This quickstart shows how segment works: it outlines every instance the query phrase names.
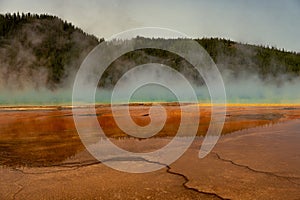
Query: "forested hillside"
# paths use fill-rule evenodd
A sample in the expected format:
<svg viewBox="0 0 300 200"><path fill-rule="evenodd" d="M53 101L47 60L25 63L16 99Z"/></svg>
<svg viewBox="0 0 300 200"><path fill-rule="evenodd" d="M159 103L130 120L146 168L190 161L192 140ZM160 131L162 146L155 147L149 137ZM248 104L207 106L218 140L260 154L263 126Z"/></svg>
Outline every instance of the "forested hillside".
<svg viewBox="0 0 300 200"><path fill-rule="evenodd" d="M104 40L83 32L81 29L75 27L71 24L56 17L47 15L23 14L16 13L10 14L0 15L0 88L23 89L27 87L31 87L36 88L45 87L52 90L70 83L73 79L81 63L90 50ZM204 38L200 39L196 39L207 51L216 63L221 72L228 71L236 77L241 73L253 73L258 74L261 79L276 79L280 75L285 74L289 77L300 76L300 54L295 52L288 52L282 49L244 44L224 39L212 38ZM118 77L131 67L140 64L164 60L163 62L195 80L200 78L196 71L183 59L171 53L155 49L145 49L126 54L115 61L106 71L100 83L103 86L112 86L118 79Z"/></svg>
<svg viewBox="0 0 300 200"><path fill-rule="evenodd" d="M4 85L7 87L19 88L34 87L40 87L45 86L49 88L55 89L63 80L69 77L74 68L78 68L83 59L91 49L95 47L99 43L99 39L91 35L86 34L80 29L75 27L71 24L56 17L45 15L33 15L29 13L27 14L12 14L0 15L0 85Z"/></svg>

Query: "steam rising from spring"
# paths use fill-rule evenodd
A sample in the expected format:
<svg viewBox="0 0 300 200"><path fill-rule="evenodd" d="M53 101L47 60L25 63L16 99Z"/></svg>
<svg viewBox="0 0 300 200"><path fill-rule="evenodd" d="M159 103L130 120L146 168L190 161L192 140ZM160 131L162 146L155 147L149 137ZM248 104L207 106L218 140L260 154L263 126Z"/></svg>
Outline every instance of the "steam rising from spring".
<svg viewBox="0 0 300 200"><path fill-rule="evenodd" d="M87 107L88 111L93 117L87 121L88 125L83 123L84 119L79 115L79 111L76 107L85 103L95 104L95 96L100 78L109 65L119 57L131 51L150 48L169 51L186 59L197 71L201 75L207 86L212 104L220 103L217 111L213 105L211 108L211 119L208 130L199 153L200 158L205 157L212 149L220 136L225 119L226 109L225 105L226 101L225 90L221 76L216 66L205 50L196 42L190 39L164 40L144 40L139 38L135 38L140 31L138 28L124 32L124 36L133 35L133 39L119 40L113 40L108 42L104 42L97 46L87 57L82 64L78 72L74 83L72 103L73 107L73 116L76 128L81 140L87 149L98 161L111 160L115 161L121 158L139 158L146 159L150 157L154 162L164 163L168 165L178 159L187 149L193 141L198 129L199 119L198 100L193 88L190 84L188 80L177 71L167 66L156 63L152 63L138 66L128 71L119 79L114 88L111 100L111 107L114 118L118 126L127 134L135 137L144 138L150 137L158 133L164 126L167 117L163 107L159 105L150 107L150 117L151 121L149 125L142 127L135 123L130 116L129 106L130 98L138 88L150 84L155 84L160 85L171 91L177 99L180 105L181 115L181 120L176 134L169 144L153 152L145 153L140 153L130 152L120 148L112 143L106 136L102 129L99 125L97 120L95 107ZM125 164L121 161L116 163L104 162L108 166L121 171L140 173L154 171L164 167L159 166L154 163L148 167L138 167L133 163L129 163ZM170 30L155 28L145 28L141 31L161 33L165 32L170 33ZM125 106L114 108L120 99L125 102ZM188 100L194 103L192 106L184 106L182 103ZM93 139L89 138L90 133L97 136ZM189 136L184 140L181 139L188 134ZM196 115L188 115L188 113L196 113ZM181 88L176 86L181 84Z"/></svg>
<svg viewBox="0 0 300 200"><path fill-rule="evenodd" d="M48 78L50 72L46 67L39 63L37 57L33 54L32 49L25 46L20 40L26 38L25 43L31 43L33 48L39 47L46 37L45 33L38 32L28 24L19 31L20 38L13 39L9 44L9 48L5 46L0 46L0 105L27 105L70 104L72 101L72 87L77 71L76 66L79 66L81 61L86 55L90 49L89 40L85 38L76 30L71 36L72 42L75 44L74 49L84 49L78 57L72 58L72 62L67 66L62 66L65 70L63 78L59 84L54 88L49 88ZM275 77L268 77L263 80L258 72L247 70L248 66L243 65L234 67L238 72L230 70L230 62L226 56L217 56L217 65L222 75L226 90L227 98L227 102L232 103L300 103L300 94L298 91L300 87L300 80L299 76L281 73ZM163 90L152 89L154 87L145 87L149 92L141 91L132 96L130 102L154 102L152 101L164 102L177 101L173 94ZM201 85L191 82L200 103L210 102L209 94L206 85ZM102 88L98 87L95 96L96 103L110 103L112 88ZM125 70L126 62L130 62L130 60L123 60L123 63L119 63L119 69L113 72L114 74L123 73L121 69ZM192 78L195 72L186 70L190 66L185 66L180 62L182 70ZM241 54L250 50L242 45L236 47ZM152 35L156 33L148 30L140 32L145 37ZM250 60L245 53L245 58L250 66L254 64L256 60ZM128 40L132 39L131 35L126 35L119 40ZM173 34L168 34L167 38L178 38ZM109 78L102 77L103 82L110 82ZM57 47L65 43L61 40L58 40ZM173 83L178 83L176 77L172 77ZM59 20L55 20L54 24L59 24ZM10 52L14 53L15 57L11 57ZM274 66L280 64L273 61ZM182 93L186 92L183 87Z"/></svg>

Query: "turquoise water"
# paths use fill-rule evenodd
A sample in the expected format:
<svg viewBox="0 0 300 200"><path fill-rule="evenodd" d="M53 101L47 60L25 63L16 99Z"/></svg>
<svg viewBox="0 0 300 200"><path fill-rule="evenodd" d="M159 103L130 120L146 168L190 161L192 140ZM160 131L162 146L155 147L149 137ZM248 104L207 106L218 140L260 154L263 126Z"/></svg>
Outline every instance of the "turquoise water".
<svg viewBox="0 0 300 200"><path fill-rule="evenodd" d="M14 92L0 92L0 105L53 105L72 104L72 90L59 90L55 91L43 90L36 91L34 90L30 91L26 91ZM264 95L249 95L239 96L229 91L227 94L227 103L244 103L248 104L255 103L285 103L296 104L300 103L298 96L298 92L293 95L283 95L280 92L279 95L272 95L268 94ZM158 90L154 89L150 90L145 90L145 88L136 91L131 97L130 102L179 102L175 95L171 92L167 90ZM111 91L107 90L101 90L96 93L95 98L95 103L110 103L111 99ZM197 98L200 103L209 103L210 99L207 91L201 90L196 90ZM185 102L191 102L191 98L187 94L184 99ZM126 99L119 99L117 103L126 103ZM88 101L83 103L89 103Z"/></svg>

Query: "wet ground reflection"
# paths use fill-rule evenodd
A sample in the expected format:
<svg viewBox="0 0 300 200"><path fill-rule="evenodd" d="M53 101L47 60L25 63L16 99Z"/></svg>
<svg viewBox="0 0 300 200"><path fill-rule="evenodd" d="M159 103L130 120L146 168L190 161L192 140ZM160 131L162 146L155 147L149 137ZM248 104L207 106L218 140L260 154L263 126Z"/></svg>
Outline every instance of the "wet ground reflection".
<svg viewBox="0 0 300 200"><path fill-rule="evenodd" d="M84 150L84 147L79 138L74 125L71 108L65 107L29 107L19 108L2 108L0 114L0 165L5 166L23 166L36 167L56 165ZM291 107L241 107L234 106L228 107L226 120L223 132L225 134L244 129L276 123L300 116L300 111ZM126 150L137 152L153 151L160 148L167 142L149 143L149 148L145 145L147 140L128 140L129 144L123 145L119 138L128 138L126 134L117 127L114 120L109 106L98 106L96 115L100 124L107 136L111 137L113 142L119 145ZM164 127L155 137L166 138L171 137L175 135L180 121L180 108L175 104L165 104L168 116L167 121ZM130 108L131 116L136 123L143 126L149 123L150 118L148 117L149 105L132 105ZM206 133L210 119L210 107L201 107L201 118L197 135L201 136ZM92 116L85 113L84 108L80 108L82 111L82 117L88 121Z"/></svg>
<svg viewBox="0 0 300 200"><path fill-rule="evenodd" d="M0 199L151 199L296 199L300 199L300 133L300 113L298 108L292 107L241 107L233 106L228 109L223 135L213 150L203 159L198 158L199 149L203 140L203 134L209 121L209 107L203 107L198 135L188 150L175 162L170 165L158 162L154 157L139 157L113 156L101 162L92 157L83 146L79 139L74 126L70 108L25 109L21 110L13 109L0 111L0 163ZM176 127L174 123L179 120L178 107L171 105L167 105L168 117L167 124L157 137L146 139L127 138L115 125L112 119L110 110L107 106L97 107L97 118L102 127L106 129L111 141L121 148L134 152L152 152L168 144ZM147 168L149 164L161 166L160 170L148 173L134 174L121 172L110 168L105 165L109 163L125 167L143 167ZM131 113L134 120L141 125L147 124L147 106L136 105L131 108ZM91 116L82 109L82 116L88 121ZM174 148L180 148L180 142ZM180 139L188 139L188 135Z"/></svg>

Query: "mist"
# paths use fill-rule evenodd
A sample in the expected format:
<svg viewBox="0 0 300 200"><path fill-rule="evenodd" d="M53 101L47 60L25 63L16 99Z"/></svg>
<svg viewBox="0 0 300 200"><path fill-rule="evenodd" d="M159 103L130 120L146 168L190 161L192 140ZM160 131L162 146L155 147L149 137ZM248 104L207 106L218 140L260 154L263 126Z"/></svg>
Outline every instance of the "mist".
<svg viewBox="0 0 300 200"><path fill-rule="evenodd" d="M300 95L299 91L300 85L300 79L298 78L289 79L284 81L279 85L275 82L261 80L258 75L250 75L238 77L234 77L231 75L226 74L223 78L226 91L227 103L261 103L272 104L276 103L289 104L300 104ZM30 88L14 90L7 90L2 88L0 91L0 105L42 105L71 104L72 100L72 86L70 85L54 90L50 90L46 88L35 89L34 87ZM131 102L174 102L178 100L172 92L166 88L155 84L149 84L139 88L132 96ZM111 94L113 89L99 88L96 93L95 100L96 103L110 103ZM195 92L200 103L209 103L210 99L208 91L206 86L199 86L192 83ZM181 86L177 79L173 78L171 82L176 83L176 87L182 91L182 95L186 96L188 102L188 94L185 94L185 88ZM122 99L120 99L120 103L123 103Z"/></svg>
<svg viewBox="0 0 300 200"><path fill-rule="evenodd" d="M72 35L72 41L76 43L75 48L79 48L83 49L79 54L63 67L65 71L59 83L54 83L48 80L52 73L48 68L42 65L35 55L18 40L13 40L9 48L0 48L1 53L0 58L0 105L68 105L72 104L72 93L75 77L78 69L81 63L93 46L77 32ZM219 54L216 60L216 64L223 78L227 99L227 103L246 103L253 104L257 103L274 104L300 104L300 77L294 74L282 73L275 76L271 75L264 77L258 72L253 69L254 62L247 54L253 54L253 52L239 44L236 48L246 61L246 65L237 66L231 67L232 60L228 59L225 55ZM134 61L123 56L111 65L107 75L100 78L100 82L105 84L98 87L95 96L95 103L110 103L114 85L126 72L138 64ZM178 101L176 96L168 87L164 87L154 84L141 85L132 95L130 102L174 102ZM182 59L178 64L178 72L189 81L197 96L199 103L210 103L210 96L204 81L191 64ZM178 77L171 73L165 78L167 84L177 87L180 95L185 97L184 101L188 102L191 98L186 87ZM163 63L168 66L167 58L156 58L143 52L138 54L138 58L144 62L149 63ZM43 41L43 37L39 38L26 28L22 32L27 34L30 41L34 36L33 45L38 46ZM126 77L121 86L125 88L138 81L137 76L132 75ZM149 69L152 65L145 65L143 74L138 75L139 80L147 79L151 72ZM164 79L165 74L158 70L152 76L154 82ZM271 62L275 65L281 65L275 60ZM11 55L13 51L14 59L8 59ZM118 103L124 103L124 99L120 99Z"/></svg>
<svg viewBox="0 0 300 200"><path fill-rule="evenodd" d="M237 77L234 76L223 71L223 78L225 86L227 98L227 103L260 103L275 104L279 103L286 104L300 104L300 95L299 91L300 83L300 79L297 77L290 77L285 75L275 78L271 78L267 80L262 80L258 74L244 74Z"/></svg>

